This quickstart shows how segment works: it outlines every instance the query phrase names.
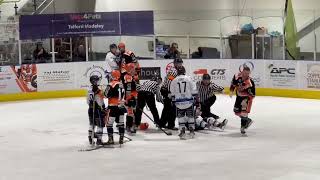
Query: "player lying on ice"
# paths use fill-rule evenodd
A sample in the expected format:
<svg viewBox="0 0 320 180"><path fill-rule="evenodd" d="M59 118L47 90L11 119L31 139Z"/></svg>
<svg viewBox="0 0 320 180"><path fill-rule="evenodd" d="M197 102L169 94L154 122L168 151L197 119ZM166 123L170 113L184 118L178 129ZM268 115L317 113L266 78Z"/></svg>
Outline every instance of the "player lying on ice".
<svg viewBox="0 0 320 180"><path fill-rule="evenodd" d="M199 108L197 109L198 111L196 114L196 120L199 120L197 121L202 123L200 127L204 128L204 124L207 124L210 128L208 129L212 129L215 127L221 128L223 130L226 125L228 121L228 120L224 119L221 123L219 122L220 118L220 117L210 112L211 107L216 101L216 97L215 93L224 93L224 88L221 86L216 85L215 83L211 81L211 78L209 74L204 74L203 73L202 80L197 82L196 85L198 94L197 99L197 103ZM210 126L210 124L212 124L215 126ZM202 117L197 117L200 116Z"/></svg>

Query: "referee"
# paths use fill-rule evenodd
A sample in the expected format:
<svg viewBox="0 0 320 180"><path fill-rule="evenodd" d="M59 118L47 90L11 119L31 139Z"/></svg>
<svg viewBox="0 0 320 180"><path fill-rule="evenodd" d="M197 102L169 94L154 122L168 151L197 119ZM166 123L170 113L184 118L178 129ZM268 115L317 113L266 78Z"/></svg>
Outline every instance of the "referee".
<svg viewBox="0 0 320 180"><path fill-rule="evenodd" d="M157 125L159 125L159 117L158 110L157 110L154 96L156 95L157 102L158 101L160 101L160 89L159 85L161 84L162 80L160 77L154 77L154 78L143 83L139 88L137 101L137 105L135 115L136 128L137 127L139 126L141 122L142 112L146 104L147 104L153 116L154 120Z"/></svg>
<svg viewBox="0 0 320 180"><path fill-rule="evenodd" d="M201 105L201 110L202 114L201 115L203 119L210 118L208 117L212 117L215 119L219 119L219 116L216 115L210 112L210 110L211 106L215 103L216 99L215 93L223 93L224 89L223 87L219 86L212 82L211 83L211 78L209 74L204 74L202 78L202 81L197 82L196 87L197 87L198 95L198 100L200 101Z"/></svg>

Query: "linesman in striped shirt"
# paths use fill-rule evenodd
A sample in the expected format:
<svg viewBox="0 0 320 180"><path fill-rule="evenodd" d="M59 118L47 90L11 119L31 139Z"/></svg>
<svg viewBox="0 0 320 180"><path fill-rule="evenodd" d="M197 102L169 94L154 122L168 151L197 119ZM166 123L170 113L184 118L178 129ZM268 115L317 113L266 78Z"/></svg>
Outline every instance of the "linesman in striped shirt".
<svg viewBox="0 0 320 180"><path fill-rule="evenodd" d="M197 85L198 95L198 100L200 101L201 107L201 115L203 119L208 119L206 118L212 117L215 119L219 119L219 116L215 115L216 114L211 113L210 109L213 104L214 104L216 100L216 96L215 93L223 93L224 89L223 87L217 85L211 81L211 78L209 74L204 74L202 78L202 81L197 82L196 87Z"/></svg>
<svg viewBox="0 0 320 180"><path fill-rule="evenodd" d="M161 77L156 77L151 78L152 79L145 82L141 85L138 93L137 104L135 115L135 119L136 127L138 127L141 123L142 112L146 104L147 104L153 116L154 120L157 125L159 125L160 121L159 115L158 112L155 101L155 94L156 96L157 101L160 101L161 96L160 93L160 85L162 81Z"/></svg>
<svg viewBox="0 0 320 180"><path fill-rule="evenodd" d="M159 124L162 128L166 126L167 124L167 128L170 129L174 130L178 130L178 128L175 128L176 110L175 104L174 106L172 103L172 101L170 97L169 99L170 87L171 83L178 75L177 68L181 66L183 66L183 60L179 57L178 57L174 59L174 66L167 74L161 87L161 94L163 97L163 102L164 106L161 117L160 124Z"/></svg>

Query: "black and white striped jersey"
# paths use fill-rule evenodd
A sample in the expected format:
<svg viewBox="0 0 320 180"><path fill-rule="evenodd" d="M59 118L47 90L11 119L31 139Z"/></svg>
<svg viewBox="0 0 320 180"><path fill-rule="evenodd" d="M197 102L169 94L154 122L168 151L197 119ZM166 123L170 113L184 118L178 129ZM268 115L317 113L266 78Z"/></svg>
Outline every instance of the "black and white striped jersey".
<svg viewBox="0 0 320 180"><path fill-rule="evenodd" d="M159 86L156 81L148 80L149 81L145 81L142 85L140 85L139 91L143 91L150 92L154 94L156 94L159 88Z"/></svg>
<svg viewBox="0 0 320 180"><path fill-rule="evenodd" d="M207 85L203 84L202 81L198 81L196 84L197 89L198 93L198 96L201 103L205 101L214 95L214 93L221 93L224 89L223 87L219 86L212 82L211 81L209 85Z"/></svg>
<svg viewBox="0 0 320 180"><path fill-rule="evenodd" d="M173 80L178 76L178 72L177 72L176 68L172 68L167 74L167 75L164 80L162 86L162 88L164 88L168 90L169 90L170 86L170 85L172 81Z"/></svg>

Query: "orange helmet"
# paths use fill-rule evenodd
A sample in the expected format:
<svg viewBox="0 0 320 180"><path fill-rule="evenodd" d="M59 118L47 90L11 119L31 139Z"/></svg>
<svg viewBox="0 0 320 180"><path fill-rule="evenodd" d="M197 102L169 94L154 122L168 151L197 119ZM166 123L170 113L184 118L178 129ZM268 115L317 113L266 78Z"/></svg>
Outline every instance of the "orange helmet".
<svg viewBox="0 0 320 180"><path fill-rule="evenodd" d="M121 76L121 74L119 70L113 70L111 73L112 79L115 80L119 80Z"/></svg>
<svg viewBox="0 0 320 180"><path fill-rule="evenodd" d="M119 50L121 48L125 49L125 44L122 42L120 42L118 46Z"/></svg>
<svg viewBox="0 0 320 180"><path fill-rule="evenodd" d="M125 69L128 74L133 75L135 74L135 68L136 68L134 63L130 63L125 65Z"/></svg>

